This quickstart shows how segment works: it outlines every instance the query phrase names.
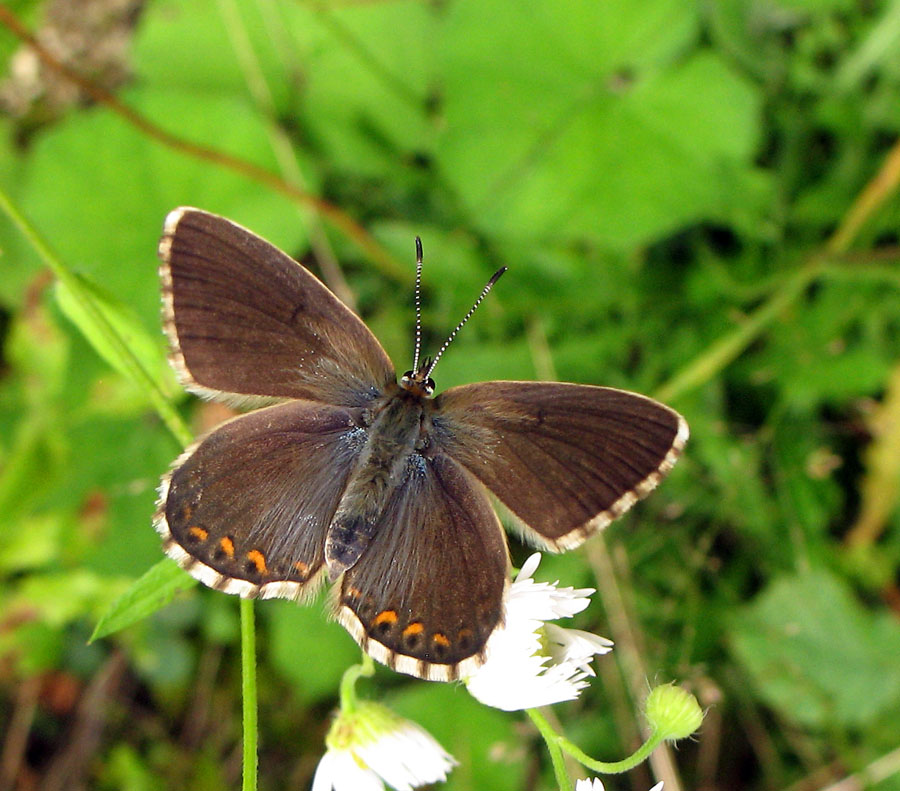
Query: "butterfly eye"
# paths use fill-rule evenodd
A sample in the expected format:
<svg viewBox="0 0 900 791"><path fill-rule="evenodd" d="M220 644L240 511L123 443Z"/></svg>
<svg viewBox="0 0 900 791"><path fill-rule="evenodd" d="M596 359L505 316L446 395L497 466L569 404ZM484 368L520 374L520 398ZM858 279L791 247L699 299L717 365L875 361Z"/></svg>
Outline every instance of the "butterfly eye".
<svg viewBox="0 0 900 791"><path fill-rule="evenodd" d="M435 383L433 379L429 377L424 384L424 390L426 396L430 396L434 393L435 387Z"/></svg>
<svg viewBox="0 0 900 791"><path fill-rule="evenodd" d="M401 378L400 382L401 386L405 388L413 382L414 372L410 370L404 373Z"/></svg>

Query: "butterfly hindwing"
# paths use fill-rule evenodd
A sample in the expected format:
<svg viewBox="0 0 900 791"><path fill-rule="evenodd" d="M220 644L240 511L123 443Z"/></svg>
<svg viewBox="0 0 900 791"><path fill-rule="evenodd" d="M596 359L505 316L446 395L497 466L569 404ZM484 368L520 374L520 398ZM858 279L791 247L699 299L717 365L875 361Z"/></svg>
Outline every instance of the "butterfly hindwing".
<svg viewBox="0 0 900 791"><path fill-rule="evenodd" d="M478 477L542 544L554 550L572 548L630 508L638 500L650 492L674 465L688 437L687 423L675 411L647 397L617 389L558 383L497 381L460 386L440 394L435 401L434 438L445 451Z"/></svg>
<svg viewBox="0 0 900 791"><path fill-rule="evenodd" d="M168 215L159 249L166 331L170 339L172 364L186 387L203 396L241 402L255 402L262 398L299 398L346 406L364 405L396 378L390 360L370 330L309 271L263 239L227 219L195 209L179 207Z"/></svg>
<svg viewBox="0 0 900 791"><path fill-rule="evenodd" d="M403 672L435 680L451 680L482 662L485 644L502 619L503 595L508 577L508 558L505 535L484 489L473 476L444 453L427 458L415 453L409 460L405 480L395 489L366 553L344 574L339 596L338 619L372 657Z"/></svg>
<svg viewBox="0 0 900 791"><path fill-rule="evenodd" d="M163 480L155 523L167 553L192 575L211 587L245 596L298 598L313 588L322 575L325 536L348 477L365 442L365 429L359 426L359 411L298 400L258 410L226 422L186 451Z"/></svg>

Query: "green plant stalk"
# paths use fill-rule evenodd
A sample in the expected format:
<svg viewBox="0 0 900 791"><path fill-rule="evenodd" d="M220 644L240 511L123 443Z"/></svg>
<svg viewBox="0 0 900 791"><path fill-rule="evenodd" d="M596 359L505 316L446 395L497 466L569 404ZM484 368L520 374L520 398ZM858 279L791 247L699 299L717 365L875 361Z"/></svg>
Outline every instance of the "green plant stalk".
<svg viewBox="0 0 900 791"><path fill-rule="evenodd" d="M360 664L351 666L344 672L340 684L340 707L342 712L351 713L357 708L357 698L355 688L356 681L361 677L372 677L375 671L374 662L367 654L363 654Z"/></svg>
<svg viewBox="0 0 900 791"><path fill-rule="evenodd" d="M712 344L706 351L678 372L654 393L654 397L664 402L675 400L684 393L707 382L730 363L768 327L820 274L824 262L817 257L788 277L768 300L755 310L740 327Z"/></svg>
<svg viewBox="0 0 900 791"><path fill-rule="evenodd" d="M684 392L707 382L731 362L810 284L821 274L827 263L827 258L845 254L862 228L876 211L900 188L900 141L896 141L885 158L880 168L859 194L843 217L838 227L825 243L820 253L815 255L783 283L765 303L755 310L743 325L711 346L707 351L686 366L659 389L655 395L661 400L668 401L676 398Z"/></svg>
<svg viewBox="0 0 900 791"><path fill-rule="evenodd" d="M658 733L653 734L630 756L619 761L611 762L604 762L592 758L565 737L555 732L540 712L532 709L528 711L532 720L538 728L549 748L551 744L555 745L556 749L564 751L584 766L592 771L605 774L617 774L630 770L646 760L656 747L664 741L664 737ZM561 789L571 787L559 785ZM551 758L553 753L551 749Z"/></svg>
<svg viewBox="0 0 900 791"><path fill-rule="evenodd" d="M527 713L545 741L550 757L559 791L569 791L572 786L558 740L559 738L546 719L537 709L528 709Z"/></svg>
<svg viewBox="0 0 900 791"><path fill-rule="evenodd" d="M142 390L146 392L153 406L169 430L184 447L192 441L192 434L150 373L146 370L91 297L85 292L76 276L51 249L36 230L14 204L9 196L0 187L0 207L18 228L60 283L64 284L94 325L99 335L103 336L121 359L132 381Z"/></svg>
<svg viewBox="0 0 900 791"><path fill-rule="evenodd" d="M257 695L254 604L253 600L241 598L240 603L241 625L242 690L243 740L242 738L243 770L242 791L257 791L257 748L258 742Z"/></svg>

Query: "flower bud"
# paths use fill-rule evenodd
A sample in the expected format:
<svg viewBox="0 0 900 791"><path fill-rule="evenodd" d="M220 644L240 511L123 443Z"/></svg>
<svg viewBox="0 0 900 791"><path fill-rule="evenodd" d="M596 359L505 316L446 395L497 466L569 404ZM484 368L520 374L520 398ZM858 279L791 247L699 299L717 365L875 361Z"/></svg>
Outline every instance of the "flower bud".
<svg viewBox="0 0 900 791"><path fill-rule="evenodd" d="M687 737L699 728L703 719L703 713L695 697L685 690L672 684L659 685L651 691L645 702L645 715L654 732L662 735L664 739L673 741Z"/></svg>

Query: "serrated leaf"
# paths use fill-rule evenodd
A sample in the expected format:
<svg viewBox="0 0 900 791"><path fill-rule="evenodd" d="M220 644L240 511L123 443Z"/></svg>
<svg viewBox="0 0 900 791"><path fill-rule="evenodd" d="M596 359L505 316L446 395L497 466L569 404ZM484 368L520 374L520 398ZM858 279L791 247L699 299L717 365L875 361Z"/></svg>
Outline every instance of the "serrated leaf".
<svg viewBox="0 0 900 791"><path fill-rule="evenodd" d="M91 636L90 641L99 639L140 621L170 603L175 595L194 586L198 583L169 559L164 559L152 567L112 604L99 620Z"/></svg>

